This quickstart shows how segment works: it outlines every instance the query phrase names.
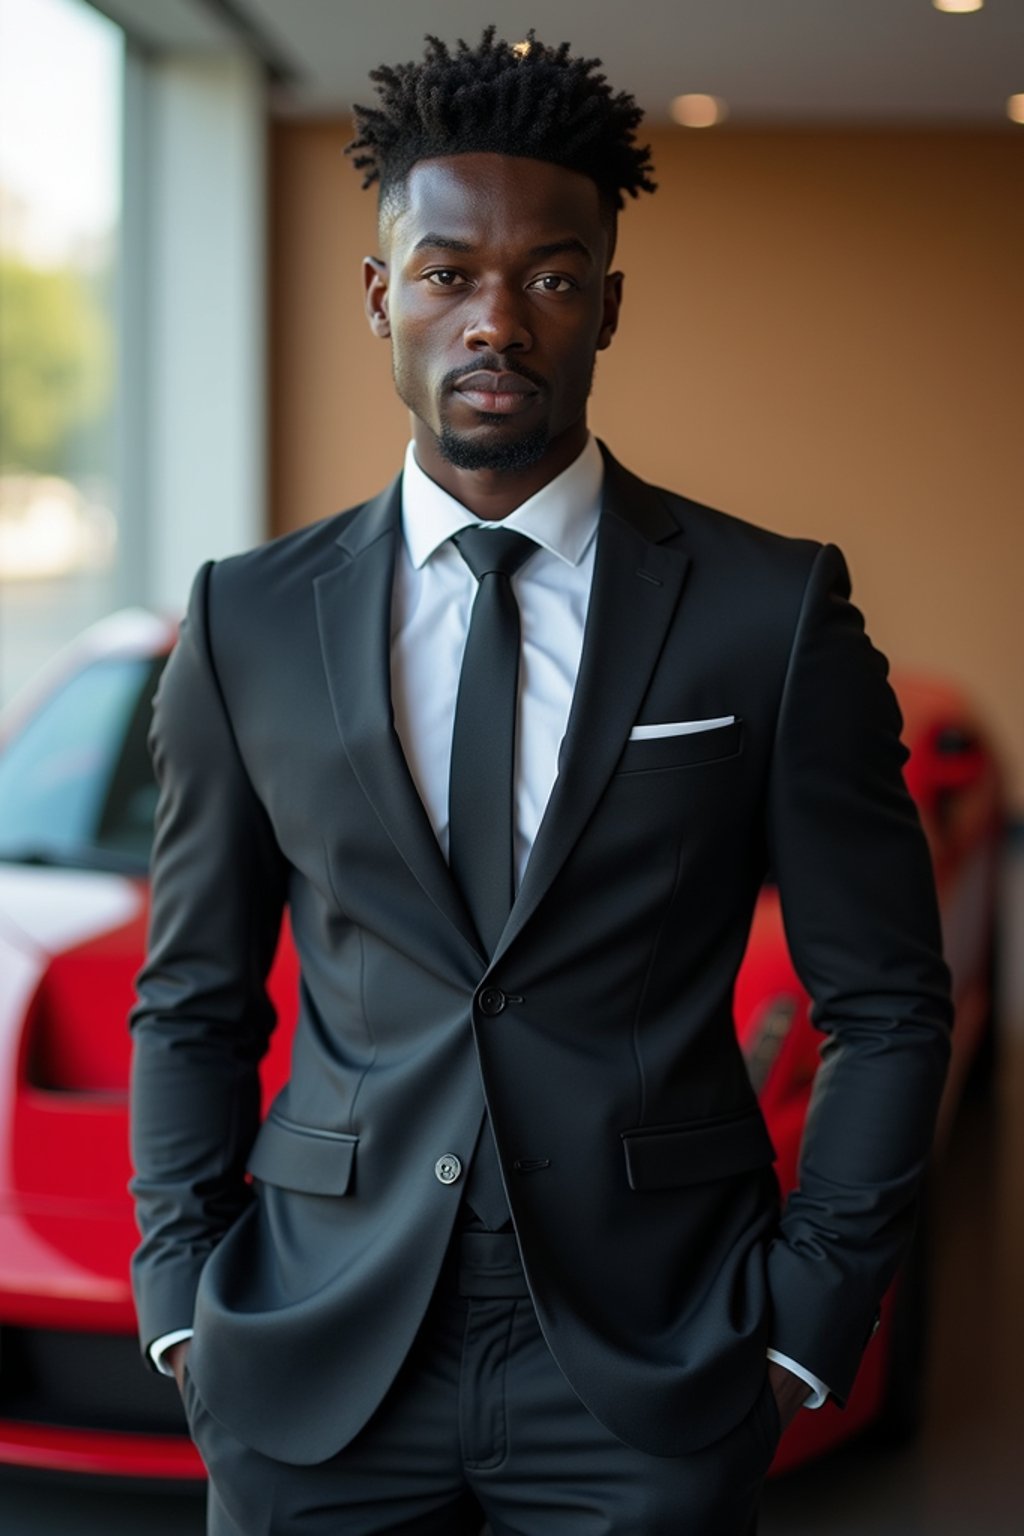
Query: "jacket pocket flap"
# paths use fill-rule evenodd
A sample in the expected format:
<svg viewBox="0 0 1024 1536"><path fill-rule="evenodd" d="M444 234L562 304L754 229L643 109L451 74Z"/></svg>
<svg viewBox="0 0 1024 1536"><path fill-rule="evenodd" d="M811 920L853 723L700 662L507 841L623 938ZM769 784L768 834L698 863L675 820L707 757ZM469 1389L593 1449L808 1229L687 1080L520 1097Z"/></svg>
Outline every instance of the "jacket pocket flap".
<svg viewBox="0 0 1024 1536"><path fill-rule="evenodd" d="M645 1127L624 1132L622 1136L629 1186L635 1190L647 1190L709 1182L749 1172L768 1165L774 1160L775 1152L760 1110L755 1108L737 1115L676 1125Z"/></svg>
<svg viewBox="0 0 1024 1536"><path fill-rule="evenodd" d="M352 1179L357 1136L304 1126L279 1118L272 1113L261 1126L250 1153L247 1168L254 1177L269 1184L306 1193L339 1196L347 1193Z"/></svg>

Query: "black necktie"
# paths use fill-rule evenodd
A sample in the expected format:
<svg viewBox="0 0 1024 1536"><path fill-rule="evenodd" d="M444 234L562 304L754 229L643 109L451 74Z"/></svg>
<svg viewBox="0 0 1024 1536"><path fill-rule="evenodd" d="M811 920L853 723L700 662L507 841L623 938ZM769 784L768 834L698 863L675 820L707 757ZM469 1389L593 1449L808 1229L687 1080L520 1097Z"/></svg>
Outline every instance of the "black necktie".
<svg viewBox="0 0 1024 1536"><path fill-rule="evenodd" d="M514 766L520 639L519 611L509 578L538 548L533 541L509 529L467 528L452 540L478 581L458 687L450 769L449 806L449 865L466 901L487 955L492 954L510 911L514 894ZM485 1118L468 1177L465 1201L486 1228L497 1231L510 1217L489 1120Z"/></svg>
<svg viewBox="0 0 1024 1536"><path fill-rule="evenodd" d="M520 644L519 612L509 578L538 548L525 536L506 529L467 528L452 540L479 583L470 623L457 694L450 769L449 806L449 865L468 905L486 954L491 955L510 912L514 893L514 791L515 735Z"/></svg>

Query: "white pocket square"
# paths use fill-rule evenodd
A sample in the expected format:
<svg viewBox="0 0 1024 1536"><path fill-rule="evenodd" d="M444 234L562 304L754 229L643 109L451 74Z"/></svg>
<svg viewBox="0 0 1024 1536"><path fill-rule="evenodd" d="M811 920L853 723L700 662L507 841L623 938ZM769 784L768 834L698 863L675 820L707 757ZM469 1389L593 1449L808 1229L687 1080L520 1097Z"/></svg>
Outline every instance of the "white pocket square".
<svg viewBox="0 0 1024 1536"><path fill-rule="evenodd" d="M647 740L700 733L724 727L734 723L736 717L731 715L700 720L637 725L630 732L629 741Z"/></svg>

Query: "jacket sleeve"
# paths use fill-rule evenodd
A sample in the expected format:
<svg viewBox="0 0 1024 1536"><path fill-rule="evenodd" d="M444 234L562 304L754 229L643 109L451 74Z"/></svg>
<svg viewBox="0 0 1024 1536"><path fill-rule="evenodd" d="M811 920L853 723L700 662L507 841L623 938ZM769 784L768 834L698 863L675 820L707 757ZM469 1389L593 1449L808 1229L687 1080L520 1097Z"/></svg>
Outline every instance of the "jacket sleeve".
<svg viewBox="0 0 1024 1536"><path fill-rule="evenodd" d="M240 756L218 681L210 643L209 604L216 568L207 564L196 577L185 621L156 695L150 744L159 790L153 861L149 944L132 1015L131 1141L134 1175L131 1185L142 1240L132 1260L132 1276L143 1349L157 1336L191 1325L199 1273L211 1250L249 1202L243 1166L260 1121L259 1067L275 1018L264 986L277 944L285 898L286 866Z"/></svg>
<svg viewBox="0 0 1024 1536"><path fill-rule="evenodd" d="M812 1020L825 1037L804 1133L797 1186L787 1201L768 1261L774 1316L772 1344L828 1382L837 1401L845 1401L884 1293L912 1232L916 1191L926 1167L948 1060L952 1012L929 851L901 772L908 753L900 742L901 716L887 678L887 660L869 643L859 611L849 602L850 582L841 552L827 545L816 556L798 621L781 701L769 788L768 837L791 955L813 1003Z"/></svg>

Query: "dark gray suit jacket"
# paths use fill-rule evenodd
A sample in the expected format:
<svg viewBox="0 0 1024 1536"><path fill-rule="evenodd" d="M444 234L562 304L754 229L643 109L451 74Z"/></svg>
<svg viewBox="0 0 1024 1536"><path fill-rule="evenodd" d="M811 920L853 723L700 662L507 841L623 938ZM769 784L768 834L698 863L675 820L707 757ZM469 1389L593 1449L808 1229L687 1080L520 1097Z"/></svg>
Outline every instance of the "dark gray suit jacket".
<svg viewBox="0 0 1024 1536"><path fill-rule="evenodd" d="M150 950L134 1015L134 1187L143 1237L133 1272L143 1342L196 1320L190 1370L207 1408L247 1444L297 1464L326 1459L358 1432L394 1378L426 1309L455 1220L461 1186L439 1183L434 1162L449 1151L468 1165L487 1104L539 1322L561 1368L590 1410L626 1442L660 1455L709 1443L743 1417L763 1384L767 1344L804 1363L844 1398L909 1228L944 1075L951 1013L928 854L901 772L900 719L881 656L866 638L837 549L774 535L640 482L609 458L582 663L554 790L510 918L494 956L483 956L414 788L392 725L389 691L390 605L400 506L399 484L352 511L201 571L156 703L152 743L160 785ZM797 1190L780 1217L770 1141L736 1046L730 999L758 891L770 864L780 889L790 945L825 1038ZM287 902L303 975L291 1079L260 1128L257 1066L273 1022L263 986ZM628 742L634 723L737 717L705 733Z"/></svg>

